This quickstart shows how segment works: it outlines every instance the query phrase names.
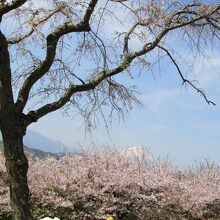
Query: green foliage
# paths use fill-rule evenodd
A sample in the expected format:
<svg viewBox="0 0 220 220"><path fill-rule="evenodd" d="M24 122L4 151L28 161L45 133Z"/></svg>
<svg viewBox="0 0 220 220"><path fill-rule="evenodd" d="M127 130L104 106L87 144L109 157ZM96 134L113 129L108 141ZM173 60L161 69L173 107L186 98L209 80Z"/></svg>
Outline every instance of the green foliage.
<svg viewBox="0 0 220 220"><path fill-rule="evenodd" d="M5 213L0 213L0 220L12 220L12 216L11 213L7 213L9 212Z"/></svg>

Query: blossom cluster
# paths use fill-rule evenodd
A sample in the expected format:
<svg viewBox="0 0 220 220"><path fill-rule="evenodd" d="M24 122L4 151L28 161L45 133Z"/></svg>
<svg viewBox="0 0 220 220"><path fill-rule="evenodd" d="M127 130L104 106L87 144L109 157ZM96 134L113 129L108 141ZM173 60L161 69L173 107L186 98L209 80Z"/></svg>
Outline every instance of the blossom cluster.
<svg viewBox="0 0 220 220"><path fill-rule="evenodd" d="M57 159L52 157L31 161L28 176L33 213L38 219L47 216L58 217L61 219L106 219L106 216L112 215L120 219L137 219L144 220L156 218L157 219L172 219L209 218L218 219L220 215L220 171L218 167L209 164L197 166L197 169L182 170L172 165L171 161L167 159L153 159L148 157L148 152L142 151L142 155L130 154L128 155L115 149L105 148L95 148L83 154L67 154ZM9 212L9 196L7 187L7 181L0 180L0 210L6 210L7 206ZM3 158L0 156L0 175L5 173L5 169L3 165Z"/></svg>

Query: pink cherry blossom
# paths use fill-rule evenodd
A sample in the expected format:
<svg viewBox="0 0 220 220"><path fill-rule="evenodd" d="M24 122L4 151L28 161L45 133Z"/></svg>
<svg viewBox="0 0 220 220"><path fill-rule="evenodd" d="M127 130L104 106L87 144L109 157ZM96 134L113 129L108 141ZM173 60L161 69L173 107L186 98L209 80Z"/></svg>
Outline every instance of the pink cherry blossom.
<svg viewBox="0 0 220 220"><path fill-rule="evenodd" d="M52 216L56 216L62 219L61 213L65 214L64 219L105 219L110 215L121 217L128 215L133 215L135 219L151 219L154 217L158 219L162 216L168 216L169 219L182 218L190 215L196 218L204 218L204 216L213 216L219 211L215 211L215 206L218 208L220 196L220 171L218 167L207 163L184 171L172 165L170 159L154 159L149 156L148 152L141 151L142 156L137 156L135 151L133 156L129 150L129 156L115 149L104 147L91 150L81 155L75 154L67 154L58 159L50 157L34 161L30 160L30 167L28 175L34 213L40 217L47 215ZM9 212L9 192L7 186L7 178L5 173L4 160L0 155L0 175L4 178L0 178L0 213Z"/></svg>

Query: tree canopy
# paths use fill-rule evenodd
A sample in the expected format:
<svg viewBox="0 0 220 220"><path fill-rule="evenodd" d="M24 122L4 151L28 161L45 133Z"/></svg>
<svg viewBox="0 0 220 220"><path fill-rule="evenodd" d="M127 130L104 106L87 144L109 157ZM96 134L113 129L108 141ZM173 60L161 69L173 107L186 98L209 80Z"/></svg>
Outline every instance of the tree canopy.
<svg viewBox="0 0 220 220"><path fill-rule="evenodd" d="M219 4L207 5L199 1L185 4L179 1L164 1L160 0L142 1L138 0L128 1L92 1L8 1L2 4L0 10L2 31L5 35L10 52L10 58L6 62L11 64L11 73L14 93L17 97L15 101L17 109L22 113L30 97L36 96L38 101L42 104L28 112L26 116L26 125L36 121L43 116L66 105L72 105L82 113L87 118L94 112L102 106L110 103L114 110L122 113L125 107L131 108L133 101L137 102L132 88L127 87L115 79L115 75L124 72L132 73L130 71L134 65L143 68L147 68L151 65L148 55L156 50L161 52L160 56L167 55L182 80L183 84L188 84L204 97L208 104L215 104L208 100L203 90L199 88L182 72L175 54L176 43L170 44L169 39L174 34L182 35L182 42L187 41L191 43L191 47L198 49L203 44L207 43L209 39L218 38L219 24ZM111 20L116 20L125 27L123 31L116 30L110 39L106 32L111 24Z"/></svg>

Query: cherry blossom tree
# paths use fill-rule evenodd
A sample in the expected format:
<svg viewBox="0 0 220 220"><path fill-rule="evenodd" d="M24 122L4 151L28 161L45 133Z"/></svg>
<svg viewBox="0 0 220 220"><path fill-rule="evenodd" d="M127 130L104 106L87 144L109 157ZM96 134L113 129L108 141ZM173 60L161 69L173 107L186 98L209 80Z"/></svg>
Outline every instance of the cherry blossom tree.
<svg viewBox="0 0 220 220"><path fill-rule="evenodd" d="M103 115L107 106L111 108L110 117L115 111L120 115L132 108L133 104L138 103L133 88L128 87L126 83L122 84L120 78L127 74L131 77L139 71L133 71L134 65L138 70L149 68L150 64L148 55L159 51L158 59L167 56L177 71L183 84L187 84L197 91L205 100L209 104L215 104L206 97L206 93L191 80L186 75L179 64L175 50L176 44L170 44L169 40L172 34L178 33L179 42L188 42L188 46L198 51L201 45L207 43L211 40L218 40L220 15L220 4L206 4L201 1L195 1L184 3L178 0L130 0L126 1L94 0L49 0L45 1L21 0L9 0L0 2L0 88L0 127L3 138L7 172L9 177L11 207L14 220L28 220L32 219L29 201L30 195L27 180L28 162L23 149L23 137L28 126L48 114L64 107L68 108L73 107L74 111L78 111L84 117L87 128L91 126L91 118L99 112ZM113 19L123 24L124 30L117 30L111 35L105 35L113 24ZM133 44L134 40L139 43Z"/></svg>
<svg viewBox="0 0 220 220"><path fill-rule="evenodd" d="M134 152L127 155L115 149L104 147L97 147L80 155L68 153L58 159L51 157L40 159L30 160L30 166L28 176L31 198L32 211L36 220L46 216L57 217L61 219L98 219L103 220L112 215L122 220L131 219L145 220L156 219L219 219L220 191L220 168L210 163L201 163L193 168L185 170L179 168L173 165L169 159L154 158L153 154L149 160L149 151L142 149L142 157ZM0 154L0 218L6 218L10 211L9 200L9 191L7 187L7 179L3 156Z"/></svg>

